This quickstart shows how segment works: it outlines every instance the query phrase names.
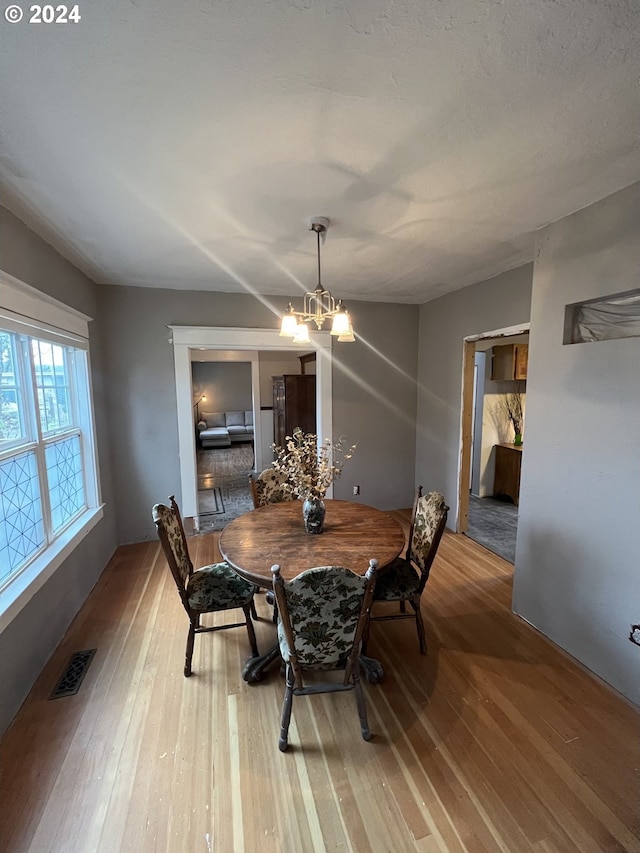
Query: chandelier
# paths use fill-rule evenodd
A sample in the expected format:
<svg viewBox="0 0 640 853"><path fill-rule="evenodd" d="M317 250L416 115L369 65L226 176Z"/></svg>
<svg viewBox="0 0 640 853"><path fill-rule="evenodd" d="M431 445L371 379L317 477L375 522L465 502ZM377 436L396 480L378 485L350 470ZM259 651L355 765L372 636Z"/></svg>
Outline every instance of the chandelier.
<svg viewBox="0 0 640 853"><path fill-rule="evenodd" d="M318 283L314 291L305 293L302 311L296 311L290 301L281 323L280 336L292 338L294 343L306 343L310 341L309 330L309 323L315 323L317 330L321 330L327 318L332 320L331 334L337 337L338 341L353 342L355 338L349 314L341 300L336 301L330 291L324 289L321 282L321 270L320 251L321 235L324 242L330 219L323 217L314 217L308 220L308 228L316 233L317 245Z"/></svg>

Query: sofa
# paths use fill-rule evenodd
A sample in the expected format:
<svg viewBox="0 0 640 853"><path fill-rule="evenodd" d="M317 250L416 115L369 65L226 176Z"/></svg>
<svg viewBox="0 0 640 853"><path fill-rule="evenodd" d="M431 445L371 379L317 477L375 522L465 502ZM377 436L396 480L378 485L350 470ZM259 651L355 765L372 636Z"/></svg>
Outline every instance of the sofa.
<svg viewBox="0 0 640 853"><path fill-rule="evenodd" d="M207 412L202 411L200 420L197 425L199 441L202 448L228 447L238 442L252 442L254 437L253 411Z"/></svg>

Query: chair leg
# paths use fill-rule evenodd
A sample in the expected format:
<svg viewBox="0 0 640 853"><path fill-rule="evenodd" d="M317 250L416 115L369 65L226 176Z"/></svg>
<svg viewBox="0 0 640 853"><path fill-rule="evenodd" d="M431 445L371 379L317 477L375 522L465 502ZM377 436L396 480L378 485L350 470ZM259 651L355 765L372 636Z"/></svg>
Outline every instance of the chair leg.
<svg viewBox="0 0 640 853"><path fill-rule="evenodd" d="M405 613L406 611L406 605L404 600L400 600L399 604L399 608L401 613Z"/></svg>
<svg viewBox="0 0 640 853"><path fill-rule="evenodd" d="M277 603L274 594L272 590L268 590L265 595L267 602L273 607L272 618L273 623L276 624L278 619Z"/></svg>
<svg viewBox="0 0 640 853"><path fill-rule="evenodd" d="M287 663L286 670L286 687L281 718L281 726L279 740L278 744L280 751L285 752L288 747L288 730L291 716L293 695L293 690L295 683L295 676L291 666Z"/></svg>
<svg viewBox="0 0 640 853"><path fill-rule="evenodd" d="M369 639L371 618L369 616L366 620L362 635L361 642L361 655L366 655Z"/></svg>
<svg viewBox="0 0 640 853"><path fill-rule="evenodd" d="M277 624L278 620L278 607L277 602L274 598L273 603L272 618L273 624Z"/></svg>
<svg viewBox="0 0 640 853"><path fill-rule="evenodd" d="M251 615L254 619L258 620L258 617L255 605L255 601L252 597L251 604Z"/></svg>
<svg viewBox="0 0 640 853"><path fill-rule="evenodd" d="M187 642L185 658L184 674L185 678L191 676L192 672L192 658L194 646L195 632L198 622L198 618L194 618L190 620L190 624Z"/></svg>
<svg viewBox="0 0 640 853"><path fill-rule="evenodd" d="M412 606L415 612L416 625L418 634L421 654L426 655L427 649L425 630L422 618L420 604L420 598L418 595L411 603Z"/></svg>
<svg viewBox="0 0 640 853"><path fill-rule="evenodd" d="M356 669L353 676L354 684L354 688L362 736L365 741L369 741L371 738L371 732L369 727L365 700L359 673Z"/></svg>
<svg viewBox="0 0 640 853"><path fill-rule="evenodd" d="M253 655L253 657L258 657L259 653L256 638L255 631L251 616L251 611L256 608L252 599L250 603L244 605L243 610L245 614L245 618L248 636Z"/></svg>

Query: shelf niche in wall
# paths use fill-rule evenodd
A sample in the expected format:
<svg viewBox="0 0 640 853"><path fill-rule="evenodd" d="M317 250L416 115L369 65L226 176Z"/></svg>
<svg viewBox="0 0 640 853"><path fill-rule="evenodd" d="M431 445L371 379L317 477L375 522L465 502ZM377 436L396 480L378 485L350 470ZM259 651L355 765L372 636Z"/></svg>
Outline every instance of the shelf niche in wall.
<svg viewBox="0 0 640 853"><path fill-rule="evenodd" d="M571 304L566 306L563 344L571 344L627 338L640 336L640 288L627 292Z"/></svg>

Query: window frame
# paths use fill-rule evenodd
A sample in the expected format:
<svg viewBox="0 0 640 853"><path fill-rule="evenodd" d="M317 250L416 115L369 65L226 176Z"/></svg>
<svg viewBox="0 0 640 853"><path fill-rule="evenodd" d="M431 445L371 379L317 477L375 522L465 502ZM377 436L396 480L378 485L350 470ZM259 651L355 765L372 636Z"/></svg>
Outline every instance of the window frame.
<svg viewBox="0 0 640 853"><path fill-rule="evenodd" d="M23 339L13 352L21 364L13 363L17 383L28 409L22 413L24 436L3 446L0 455L2 461L30 451L35 451L43 510L49 516L45 521L45 543L22 567L0 582L0 632L4 629L78 546L103 516L95 426L88 329L91 318L43 293L0 270L0 328ZM51 444L79 435L85 507L56 528L49 507L46 473L46 450ZM70 425L42 431L32 347L33 339L63 346L72 414ZM23 354L25 345L29 351L28 363L24 363Z"/></svg>

